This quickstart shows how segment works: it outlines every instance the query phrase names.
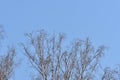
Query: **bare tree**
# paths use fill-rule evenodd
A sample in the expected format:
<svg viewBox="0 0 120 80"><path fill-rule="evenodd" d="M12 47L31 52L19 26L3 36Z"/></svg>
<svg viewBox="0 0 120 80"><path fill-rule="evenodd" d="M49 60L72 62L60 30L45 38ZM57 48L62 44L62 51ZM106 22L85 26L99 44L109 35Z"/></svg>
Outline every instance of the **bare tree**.
<svg viewBox="0 0 120 80"><path fill-rule="evenodd" d="M1 55L0 53L0 80L8 80L11 76L13 72L14 66L14 58L15 54L15 50L12 46L11 48L9 47L5 56L5 52L4 55ZM3 33L4 35L4 31L2 27L0 27L0 40L4 38L4 37Z"/></svg>
<svg viewBox="0 0 120 80"><path fill-rule="evenodd" d="M120 80L120 65L117 66L113 69L109 68L111 67L106 67L104 70L101 80Z"/></svg>
<svg viewBox="0 0 120 80"><path fill-rule="evenodd" d="M0 57L0 80L8 80L11 76L13 72L14 67L14 63L15 49L13 48L9 48L9 49L6 55Z"/></svg>
<svg viewBox="0 0 120 80"><path fill-rule="evenodd" d="M27 33L26 36L27 36L30 43L29 42L29 47L28 44L22 44L23 46L24 51L29 60L34 68L40 73L38 74L39 80L91 80L95 79L96 74L95 74L97 69L99 66L100 59L104 53L104 51L105 47L103 46L98 47L97 49L92 46L91 41L90 43L89 39L83 40L76 40L67 48L66 49L64 45L63 47L64 35L62 34L60 34L56 36L55 35L51 36L50 36L43 30L40 31L32 33Z"/></svg>

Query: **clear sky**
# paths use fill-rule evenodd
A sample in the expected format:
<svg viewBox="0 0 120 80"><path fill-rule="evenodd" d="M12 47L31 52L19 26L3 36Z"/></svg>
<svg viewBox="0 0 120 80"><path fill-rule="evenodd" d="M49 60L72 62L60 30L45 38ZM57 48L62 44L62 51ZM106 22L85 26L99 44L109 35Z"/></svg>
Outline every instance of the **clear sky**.
<svg viewBox="0 0 120 80"><path fill-rule="evenodd" d="M30 32L34 30L34 31L38 29L44 29L50 33L57 32L55 33L62 32L66 34L68 39L72 40L76 38L79 38L84 39L87 37L89 37L92 43L96 46L102 45L103 44L110 48L106 51L106 54L103 61L104 66L113 66L120 63L120 36L120 0L0 0L0 23L4 28L7 36L6 41L3 45L9 44L14 44L16 45L16 47L19 42L24 42L25 40L24 33L26 32ZM17 68L16 69L16 74L11 77L15 80L24 80L31 79L28 77L32 74L28 74L28 70L24 68L27 68L26 63L22 63L22 67L21 65ZM23 56L21 51L20 50L22 49L18 50L18 54L19 56ZM24 59L23 57L21 63Z"/></svg>

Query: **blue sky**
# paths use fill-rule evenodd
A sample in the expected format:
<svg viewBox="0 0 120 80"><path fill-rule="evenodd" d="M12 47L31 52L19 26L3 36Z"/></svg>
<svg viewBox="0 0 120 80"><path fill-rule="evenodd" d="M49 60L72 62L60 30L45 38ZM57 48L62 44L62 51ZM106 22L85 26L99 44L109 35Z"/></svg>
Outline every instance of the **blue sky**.
<svg viewBox="0 0 120 80"><path fill-rule="evenodd" d="M0 0L0 24L4 27L6 34L6 39L2 45L13 44L17 46L19 42L24 42L25 40L24 33L26 32L30 32L34 30L34 31L38 29L44 29L50 33L54 33L53 32L57 33L62 32L66 34L68 42L76 38L86 39L84 38L89 37L92 43L96 46L103 45L101 44L105 45L110 48L106 50L106 54L102 62L105 66L114 66L115 64L119 64L120 58L120 35L119 37L120 31L120 0ZM22 67L27 67L26 64L29 64L27 63L23 63L18 67L20 68L16 68L16 74L11 77L15 80L23 80L30 79L29 76L30 74L27 73L30 71ZM21 50L22 49L18 50L18 54L22 60L24 59L22 54Z"/></svg>

